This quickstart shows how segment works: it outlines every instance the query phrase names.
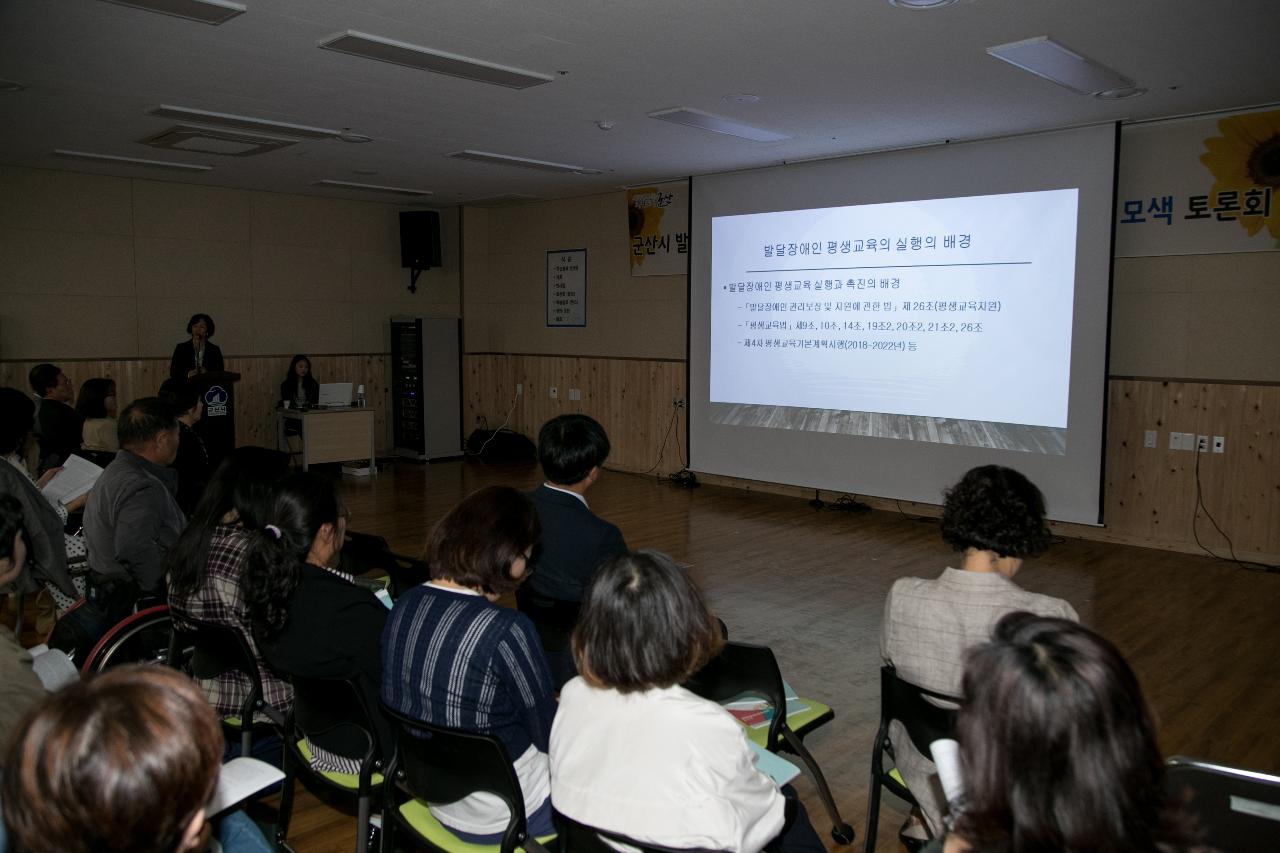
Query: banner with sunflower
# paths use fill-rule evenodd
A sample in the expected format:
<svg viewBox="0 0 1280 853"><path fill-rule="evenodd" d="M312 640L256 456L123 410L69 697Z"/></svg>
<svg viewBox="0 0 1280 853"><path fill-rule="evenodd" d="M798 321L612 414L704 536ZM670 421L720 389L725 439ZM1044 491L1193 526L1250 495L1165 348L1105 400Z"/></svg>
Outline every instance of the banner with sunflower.
<svg viewBox="0 0 1280 853"><path fill-rule="evenodd" d="M1220 116L1179 120L1126 127L1122 133L1116 213L1116 256L1125 257L1272 251L1280 249L1280 110L1267 110Z"/></svg>
<svg viewBox="0 0 1280 853"><path fill-rule="evenodd" d="M687 273L689 232L688 217L688 182L680 181L645 187L632 187L627 192L627 207L629 227L629 263L632 276L681 275Z"/></svg>

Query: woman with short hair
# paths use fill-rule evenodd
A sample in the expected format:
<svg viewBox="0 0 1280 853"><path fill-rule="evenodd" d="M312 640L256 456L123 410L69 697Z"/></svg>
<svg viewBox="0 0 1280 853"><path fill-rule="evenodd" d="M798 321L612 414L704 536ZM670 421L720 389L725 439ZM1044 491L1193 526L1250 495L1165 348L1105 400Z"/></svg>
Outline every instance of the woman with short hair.
<svg viewBox="0 0 1280 853"><path fill-rule="evenodd" d="M77 399L75 409L83 420L82 431L82 447L86 450L115 453L119 448L117 433L118 423L116 417L117 411L116 382L108 378L90 378L82 384Z"/></svg>
<svg viewBox="0 0 1280 853"><path fill-rule="evenodd" d="M182 853L204 849L209 837L205 809L215 789L222 752L222 736L217 722L196 685L173 669L142 665L119 668L63 688L29 712L7 752L2 783L3 815L13 849L22 853L95 853L104 849L140 853ZM260 850L266 842L254 831Z"/></svg>
<svg viewBox="0 0 1280 853"><path fill-rule="evenodd" d="M209 340L215 333L216 327L212 317L205 313L197 313L192 315L185 328L191 338L176 345L171 357L170 378L177 380L191 379L201 374L222 372L224 368L224 360L220 348Z"/></svg>
<svg viewBox="0 0 1280 853"><path fill-rule="evenodd" d="M996 626L993 641L970 652L963 678L963 702L957 723L963 785L960 811L942 848L949 853L968 851L1140 851L1144 853L1199 850L1193 819L1164 787L1164 768L1151 715L1135 675L1118 650L1106 639L1070 620L1016 612L1004 616Z"/></svg>
<svg viewBox="0 0 1280 853"><path fill-rule="evenodd" d="M776 840L782 850L824 850L797 800L792 820L787 823L787 797L756 766L743 728L724 708L685 689L680 685L718 653L722 643L720 627L695 583L669 556L658 551L644 550L622 554L600 568L588 590L571 645L579 675L564 686L551 739L552 798L557 811L583 824L653 844L755 853Z"/></svg>
<svg viewBox="0 0 1280 853"><path fill-rule="evenodd" d="M453 508L433 529L425 555L432 580L404 593L397 601L383 636L383 700L393 709L424 722L496 736L506 748L522 790L530 835L542 836L552 833L547 752L556 703L549 667L530 618L516 610L496 605L496 599L513 591L525 577L527 562L541 531L531 500L513 488L492 486L476 491ZM462 840L480 844L497 844L509 820L509 811L495 796L479 792L452 804L428 804L433 815Z"/></svg>

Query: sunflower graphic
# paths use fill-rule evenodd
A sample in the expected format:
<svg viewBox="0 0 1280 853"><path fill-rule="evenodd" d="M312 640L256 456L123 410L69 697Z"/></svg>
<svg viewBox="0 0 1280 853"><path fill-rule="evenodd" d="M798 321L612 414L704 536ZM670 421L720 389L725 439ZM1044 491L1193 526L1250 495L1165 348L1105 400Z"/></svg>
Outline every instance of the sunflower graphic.
<svg viewBox="0 0 1280 853"><path fill-rule="evenodd" d="M1224 191L1236 191L1242 200L1250 190L1271 188L1272 201L1270 215L1241 217L1236 220L1253 237L1265 224L1280 249L1280 110L1229 116L1217 122L1220 135L1204 139L1206 151L1199 159L1213 175L1212 198Z"/></svg>

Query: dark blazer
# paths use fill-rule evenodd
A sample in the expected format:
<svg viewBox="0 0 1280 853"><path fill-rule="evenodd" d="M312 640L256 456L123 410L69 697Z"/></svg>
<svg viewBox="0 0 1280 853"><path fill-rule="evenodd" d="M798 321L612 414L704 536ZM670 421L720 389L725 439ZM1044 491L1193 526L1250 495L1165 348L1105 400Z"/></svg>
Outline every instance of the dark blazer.
<svg viewBox="0 0 1280 853"><path fill-rule="evenodd" d="M302 378L302 382L307 403L313 406L317 404L319 395L319 383L309 374ZM296 391L296 376L290 376L283 381L280 386L280 401L294 403Z"/></svg>
<svg viewBox="0 0 1280 853"><path fill-rule="evenodd" d="M178 344L175 348L171 358L170 373L170 378L184 380L188 378L187 374L196 367L193 342L189 339ZM224 363L223 356L219 347L206 339L204 354L203 367L206 372L220 372L224 370Z"/></svg>
<svg viewBox="0 0 1280 853"><path fill-rule="evenodd" d="M380 640L389 612L371 592L317 566L305 563L299 567L299 580L290 602L287 621L281 631L270 639L262 638L258 644L264 658L278 673L309 678L355 678L369 708L373 710L376 733L384 755L389 755L392 741L389 725L378 711L382 666ZM358 757L363 755L364 747L359 736L340 727L327 736L316 738L322 748L343 756Z"/></svg>
<svg viewBox="0 0 1280 853"><path fill-rule="evenodd" d="M178 453L171 467L178 472L176 500L183 511L188 517L192 516L207 485L210 475L210 462L206 446L197 431L179 421L180 433Z"/></svg>
<svg viewBox="0 0 1280 853"><path fill-rule="evenodd" d="M542 529L541 542L534 552L531 562L532 573L526 586L532 593L561 601L580 602L598 567L608 559L627 550L620 529L595 515L576 497L543 485L527 494L535 506Z"/></svg>
<svg viewBox="0 0 1280 853"><path fill-rule="evenodd" d="M42 398L38 404L35 425L40 457L39 468L40 473L63 464L69 455L80 449L82 437L83 419L71 406L56 400Z"/></svg>

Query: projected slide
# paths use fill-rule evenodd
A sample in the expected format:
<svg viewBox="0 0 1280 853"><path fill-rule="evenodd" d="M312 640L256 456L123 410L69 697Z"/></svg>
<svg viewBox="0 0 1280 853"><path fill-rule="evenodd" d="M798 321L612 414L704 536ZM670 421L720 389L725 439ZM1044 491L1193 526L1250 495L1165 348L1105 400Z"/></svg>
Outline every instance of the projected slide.
<svg viewBox="0 0 1280 853"><path fill-rule="evenodd" d="M717 423L868 435L1056 454L1064 453L1068 410L1078 202L1076 189L1053 190L713 217L711 237L710 419Z"/></svg>

